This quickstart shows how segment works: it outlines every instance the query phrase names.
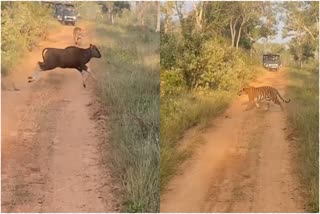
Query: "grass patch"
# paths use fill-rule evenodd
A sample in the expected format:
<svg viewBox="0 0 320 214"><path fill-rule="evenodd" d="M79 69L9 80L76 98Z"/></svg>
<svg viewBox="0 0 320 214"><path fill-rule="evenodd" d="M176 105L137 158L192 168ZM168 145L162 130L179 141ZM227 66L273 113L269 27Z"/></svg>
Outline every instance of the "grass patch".
<svg viewBox="0 0 320 214"><path fill-rule="evenodd" d="M307 206L307 212L319 212L319 135L319 89L318 91L319 83L319 74L317 66L309 65L301 70L295 67L288 69L289 77L288 95L292 101L288 107L288 121L294 130L298 138L297 142L298 154L297 163L299 175L304 186L306 194Z"/></svg>
<svg viewBox="0 0 320 214"><path fill-rule="evenodd" d="M112 162L117 175L121 181L124 194L123 202L124 212L159 212L159 156L160 152L159 143L160 122L159 115L159 34L150 31L146 31L137 27L133 27L121 25L113 25L97 24L96 32L97 36L97 45L101 51L103 58L103 63L98 65L101 72L99 75L99 94L110 111L109 117L112 131L111 135L112 153Z"/></svg>

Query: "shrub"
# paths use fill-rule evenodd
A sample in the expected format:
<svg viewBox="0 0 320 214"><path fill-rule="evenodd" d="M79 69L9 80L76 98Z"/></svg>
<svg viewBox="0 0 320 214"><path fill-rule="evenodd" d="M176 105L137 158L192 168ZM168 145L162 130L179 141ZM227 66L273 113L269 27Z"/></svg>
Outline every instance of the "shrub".
<svg viewBox="0 0 320 214"><path fill-rule="evenodd" d="M1 16L2 34L1 33L2 41L2 61L1 66L3 75L6 75L11 68L14 62L18 59L27 51L31 51L36 46L38 42L46 38L48 34L49 29L55 23L54 19L52 15L53 14L52 9L48 7L43 4L36 2L2 2L2 12Z"/></svg>

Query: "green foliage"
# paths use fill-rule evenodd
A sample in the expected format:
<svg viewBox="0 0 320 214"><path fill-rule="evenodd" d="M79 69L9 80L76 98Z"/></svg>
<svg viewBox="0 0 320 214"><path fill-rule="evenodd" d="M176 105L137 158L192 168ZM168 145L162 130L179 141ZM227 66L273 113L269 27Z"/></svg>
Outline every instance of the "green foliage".
<svg viewBox="0 0 320 214"><path fill-rule="evenodd" d="M160 39L161 43L160 56L161 54L160 61L161 69L170 69L176 65L177 51L178 43L178 39L177 35L173 33L168 35L168 34L163 33L163 28L161 28L161 32L162 31Z"/></svg>
<svg viewBox="0 0 320 214"><path fill-rule="evenodd" d="M172 97L179 96L180 93L185 90L182 73L180 70L176 70L164 71L164 69L161 73L160 78L161 90L160 97Z"/></svg>
<svg viewBox="0 0 320 214"><path fill-rule="evenodd" d="M6 75L11 68L13 64L17 59L21 58L26 51L30 51L36 46L38 42L46 38L48 34L49 29L54 25L53 13L52 9L38 2L3 2L2 5L1 23L2 27L2 35L1 33L2 41L2 62L1 64L2 74Z"/></svg>
<svg viewBox="0 0 320 214"><path fill-rule="evenodd" d="M99 81L99 95L110 111L108 124L111 124L111 141L112 149L111 158L114 170L116 175L121 182L123 191L123 203L125 212L159 212L160 207L159 188L159 154L160 156L159 139L160 126L159 111L159 48L160 42L159 33L151 32L137 26L125 25L120 25L117 21L115 25L97 24L96 32L98 36L97 44L104 59L104 64L95 70L101 70Z"/></svg>
<svg viewBox="0 0 320 214"><path fill-rule="evenodd" d="M298 42L296 38L292 40L290 44L290 52L292 56L293 56L295 60L300 60L298 61L304 62L308 61L310 58L314 58L315 54L314 53L316 50L316 45L315 45L309 42L311 41L306 41L301 44Z"/></svg>

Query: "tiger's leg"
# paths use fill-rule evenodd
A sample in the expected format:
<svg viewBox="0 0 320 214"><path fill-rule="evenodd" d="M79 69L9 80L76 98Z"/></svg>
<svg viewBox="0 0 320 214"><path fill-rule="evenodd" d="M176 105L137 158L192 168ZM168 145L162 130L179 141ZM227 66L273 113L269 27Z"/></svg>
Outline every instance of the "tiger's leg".
<svg viewBox="0 0 320 214"><path fill-rule="evenodd" d="M255 100L255 104L257 108L260 108L259 102L261 101L257 98Z"/></svg>
<svg viewBox="0 0 320 214"><path fill-rule="evenodd" d="M247 111L253 108L254 106L254 101L249 101L249 102L245 110L246 111Z"/></svg>
<svg viewBox="0 0 320 214"><path fill-rule="evenodd" d="M270 102L268 101L267 100L266 106L264 110L267 111L268 110L270 106Z"/></svg>
<svg viewBox="0 0 320 214"><path fill-rule="evenodd" d="M270 98L266 98L266 106L264 110L267 111L269 109L270 105L271 98L270 100Z"/></svg>
<svg viewBox="0 0 320 214"><path fill-rule="evenodd" d="M281 108L282 111L284 111L284 109L282 105L276 97L274 102L276 103L274 104L278 104Z"/></svg>
<svg viewBox="0 0 320 214"><path fill-rule="evenodd" d="M256 101L255 104L257 108L260 108L259 102Z"/></svg>
<svg viewBox="0 0 320 214"><path fill-rule="evenodd" d="M249 98L248 104L244 111L246 111L250 110L253 106L254 98L248 94L248 98Z"/></svg>

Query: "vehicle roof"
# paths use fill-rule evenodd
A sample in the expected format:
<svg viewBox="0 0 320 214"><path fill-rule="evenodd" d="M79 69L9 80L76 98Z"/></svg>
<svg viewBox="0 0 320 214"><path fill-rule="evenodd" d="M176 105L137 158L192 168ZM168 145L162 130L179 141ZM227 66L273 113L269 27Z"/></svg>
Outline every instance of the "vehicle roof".
<svg viewBox="0 0 320 214"><path fill-rule="evenodd" d="M74 7L74 5L72 4L64 4L65 6L69 6Z"/></svg>
<svg viewBox="0 0 320 214"><path fill-rule="evenodd" d="M278 54L266 53L268 54L263 54L263 56L281 56Z"/></svg>

